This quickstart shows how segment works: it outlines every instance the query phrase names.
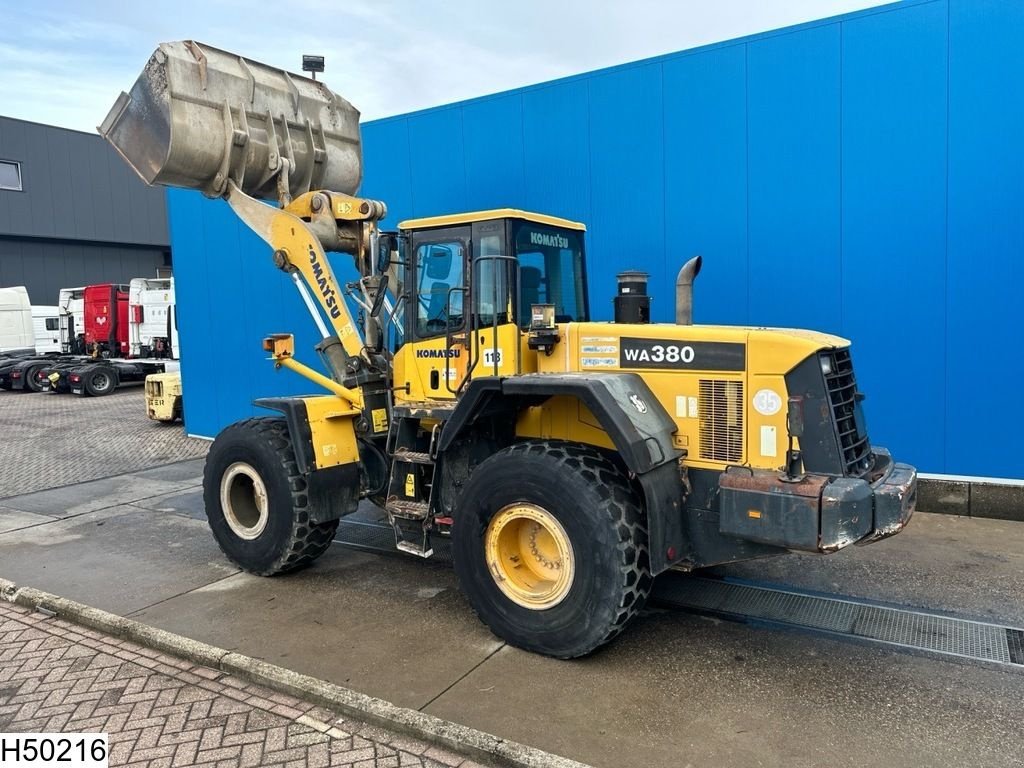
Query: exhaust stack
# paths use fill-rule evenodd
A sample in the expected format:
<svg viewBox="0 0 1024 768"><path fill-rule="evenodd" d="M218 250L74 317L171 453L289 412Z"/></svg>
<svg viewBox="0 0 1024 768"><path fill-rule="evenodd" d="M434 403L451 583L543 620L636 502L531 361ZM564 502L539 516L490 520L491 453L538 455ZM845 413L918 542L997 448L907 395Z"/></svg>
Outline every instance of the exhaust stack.
<svg viewBox="0 0 1024 768"><path fill-rule="evenodd" d="M685 263L678 274L676 284L676 324L683 325L691 325L693 308L693 283L700 271L702 264L702 256L695 256Z"/></svg>

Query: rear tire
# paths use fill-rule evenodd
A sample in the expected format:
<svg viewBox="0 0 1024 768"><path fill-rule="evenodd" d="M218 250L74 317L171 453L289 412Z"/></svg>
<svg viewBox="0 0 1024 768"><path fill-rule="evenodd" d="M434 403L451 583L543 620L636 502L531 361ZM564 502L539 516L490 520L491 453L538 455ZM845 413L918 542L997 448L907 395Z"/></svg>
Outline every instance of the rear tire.
<svg viewBox="0 0 1024 768"><path fill-rule="evenodd" d="M204 469L204 500L208 520L215 539L226 556L242 569L258 575L269 576L292 571L308 566L328 549L338 526L338 520L320 524L310 523L310 501L306 480L298 470L289 432L285 420L271 417L249 419L232 424L219 434L210 449Z"/></svg>
<svg viewBox="0 0 1024 768"><path fill-rule="evenodd" d="M597 450L585 445L551 441L529 441L503 449L480 464L473 472L459 500L452 531L454 567L461 588L483 622L500 638L523 649L560 658L584 656L612 639L628 625L646 601L652 584L647 546L646 523L640 500L623 472Z"/></svg>
<svg viewBox="0 0 1024 768"><path fill-rule="evenodd" d="M24 378L24 386L25 390L38 393L42 391L43 387L37 378L40 373L46 366L46 364L38 364L26 368L23 374Z"/></svg>
<svg viewBox="0 0 1024 768"><path fill-rule="evenodd" d="M114 391L117 386L117 377L115 372L111 369L103 367L86 372L83 377L83 383L85 391L88 395L95 397L99 397L107 395Z"/></svg>

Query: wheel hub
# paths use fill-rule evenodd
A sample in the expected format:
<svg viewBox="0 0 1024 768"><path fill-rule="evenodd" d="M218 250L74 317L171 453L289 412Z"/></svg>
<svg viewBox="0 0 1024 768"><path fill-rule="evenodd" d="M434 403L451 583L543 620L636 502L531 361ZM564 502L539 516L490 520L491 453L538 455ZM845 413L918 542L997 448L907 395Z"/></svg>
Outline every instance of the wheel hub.
<svg viewBox="0 0 1024 768"><path fill-rule="evenodd" d="M258 538L265 530L269 517L269 506L265 484L257 471L246 462L236 462L227 468L221 479L220 500L226 522L233 532L242 539L251 540Z"/></svg>
<svg viewBox="0 0 1024 768"><path fill-rule="evenodd" d="M574 553L567 534L556 518L546 510L533 504L519 503L502 508L492 519L485 534L485 555L488 568L498 587L511 600L521 606L535 610L544 610L559 604L568 594L574 575Z"/></svg>

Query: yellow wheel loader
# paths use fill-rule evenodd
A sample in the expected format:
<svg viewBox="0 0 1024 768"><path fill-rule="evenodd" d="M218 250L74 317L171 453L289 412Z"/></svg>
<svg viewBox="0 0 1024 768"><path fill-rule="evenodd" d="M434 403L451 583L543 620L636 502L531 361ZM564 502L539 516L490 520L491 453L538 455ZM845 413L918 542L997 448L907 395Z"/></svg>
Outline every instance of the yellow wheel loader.
<svg viewBox="0 0 1024 768"><path fill-rule="evenodd" d="M130 93L122 94L99 130L146 182L198 189L226 199L238 216L267 242L274 266L290 275L323 339L317 346L329 376L298 362L290 333L262 340L271 361L323 387L326 395L257 400L276 415L242 421L224 428L211 447L204 475L205 504L212 532L226 555L246 571L270 576L307 566L329 547L340 519L366 498L386 510L399 551L430 558L433 540L450 537L458 583L482 620L503 640L525 649L562 658L585 655L617 635L642 608L656 574L797 551L826 553L900 532L915 509L916 471L869 442L847 340L811 331L692 325L690 292L701 262L695 257L679 272L676 324L651 324L643 273L619 274L614 323L590 321L584 225L549 215L506 209L405 220L394 233L379 230L385 204L355 197L362 173L358 111L319 82L190 41L160 45ZM327 252L353 257L361 278L346 287L336 281Z"/></svg>

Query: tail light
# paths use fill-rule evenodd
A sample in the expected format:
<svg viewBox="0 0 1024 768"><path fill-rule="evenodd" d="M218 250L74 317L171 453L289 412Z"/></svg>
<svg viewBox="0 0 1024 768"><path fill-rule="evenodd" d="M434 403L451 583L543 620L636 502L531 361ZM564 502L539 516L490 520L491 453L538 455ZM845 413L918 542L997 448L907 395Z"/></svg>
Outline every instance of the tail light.
<svg viewBox="0 0 1024 768"><path fill-rule="evenodd" d="M73 383L80 383L81 381L81 376L77 374L71 374L69 377L70 382Z"/></svg>
<svg viewBox="0 0 1024 768"><path fill-rule="evenodd" d="M131 309L133 314L133 322L140 325L143 321L143 305L132 305Z"/></svg>
<svg viewBox="0 0 1024 768"><path fill-rule="evenodd" d="M22 377L22 373L19 371L13 371L11 374L11 378L14 379L19 379Z"/></svg>

